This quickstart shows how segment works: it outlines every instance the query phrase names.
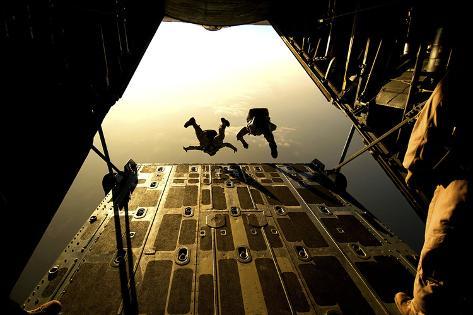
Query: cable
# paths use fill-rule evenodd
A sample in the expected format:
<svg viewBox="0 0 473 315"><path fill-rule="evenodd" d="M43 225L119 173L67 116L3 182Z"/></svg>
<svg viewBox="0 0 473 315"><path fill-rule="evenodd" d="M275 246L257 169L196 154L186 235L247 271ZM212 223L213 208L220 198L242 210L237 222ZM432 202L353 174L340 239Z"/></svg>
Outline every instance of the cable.
<svg viewBox="0 0 473 315"><path fill-rule="evenodd" d="M378 5L360 9L344 13L339 14L328 18L324 18L318 19L318 23L330 22L341 17L343 17L353 15L364 12L394 5L399 3L401 1L393 1L393 2L385 4Z"/></svg>

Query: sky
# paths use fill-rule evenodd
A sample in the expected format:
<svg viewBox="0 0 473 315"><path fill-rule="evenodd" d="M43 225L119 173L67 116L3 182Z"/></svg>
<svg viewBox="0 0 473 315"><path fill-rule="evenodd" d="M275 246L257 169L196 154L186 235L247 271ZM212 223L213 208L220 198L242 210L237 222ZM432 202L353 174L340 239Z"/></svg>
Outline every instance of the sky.
<svg viewBox="0 0 473 315"><path fill-rule="evenodd" d="M113 163L121 168L130 158L139 163L154 162L167 163L294 162L309 162L316 158L330 168L336 165L350 128L350 121L343 113L326 100L270 25L250 25L226 28L216 31L207 31L201 26L175 22L162 22L121 99L111 108L103 123L103 128ZM103 198L101 180L107 169L105 163L91 151L12 293L12 298L21 303ZM348 191L415 250L419 250L422 244L423 226L412 209L372 157L367 153L341 169L348 179ZM245 123L248 110L253 107L265 107L269 109L272 122L278 126L274 134L279 150L279 157L272 160L268 146L263 137L246 136L250 147L246 151L236 139L236 134ZM231 122L226 134L226 140L239 148L237 153L223 148L213 158L199 151L185 152L181 147L199 144L191 127L187 129L182 126L190 117L194 117L203 129L217 129L223 116ZM348 156L363 146L360 137L355 134ZM95 146L100 147L98 136L95 137Z"/></svg>

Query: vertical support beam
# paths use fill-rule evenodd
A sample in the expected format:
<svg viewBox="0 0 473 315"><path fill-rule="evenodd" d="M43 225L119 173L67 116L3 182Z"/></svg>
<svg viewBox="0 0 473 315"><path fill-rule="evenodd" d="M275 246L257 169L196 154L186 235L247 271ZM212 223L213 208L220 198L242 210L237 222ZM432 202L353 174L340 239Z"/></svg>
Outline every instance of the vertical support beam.
<svg viewBox="0 0 473 315"><path fill-rule="evenodd" d="M125 315L137 314L136 299L134 301L130 295L128 276L126 268L126 263L122 235L120 219L119 206L117 202L118 192L118 188L115 184L112 189L112 196L114 219L116 246L117 250L116 257L119 268L120 285L123 303L123 310ZM101 124L97 120L97 127L100 139L106 160L109 173L112 178L114 177L112 162L111 164L109 154ZM128 224L128 228L125 226L125 231L128 235L124 236L128 239L129 238L129 222ZM128 251L132 251L131 245L129 243ZM127 213L125 213L125 219L127 221ZM127 262L131 264L131 261ZM127 222L125 221L126 226Z"/></svg>
<svg viewBox="0 0 473 315"><path fill-rule="evenodd" d="M104 68L105 76L104 80L106 84L107 89L110 88L110 77L108 61L106 49L105 44L105 38L104 40L103 30L101 25L99 25L100 38L102 46L102 50L104 59ZM102 142L102 146L104 143L106 142Z"/></svg>
<svg viewBox="0 0 473 315"><path fill-rule="evenodd" d="M329 53L330 49L331 39L333 30L334 20L335 10L335 6L336 0L330 0L329 3L328 13L330 22L329 34L328 35L326 47L324 57L327 57Z"/></svg>
<svg viewBox="0 0 473 315"><path fill-rule="evenodd" d="M378 47L374 58L371 66L370 71L367 78L362 92L361 93L360 97L366 96L365 95L366 93L372 76L381 50L383 44L383 40L381 39L378 45Z"/></svg>
<svg viewBox="0 0 473 315"><path fill-rule="evenodd" d="M410 110L413 97L413 96L416 92L417 88L417 84L420 72L422 65L421 66L423 60L422 55L422 49L423 49L422 45L420 45L417 53L415 66L411 80L407 98L406 101L401 121L403 121L406 115ZM396 144L398 144L401 138L402 134L402 129L399 129L398 136L397 134Z"/></svg>
<svg viewBox="0 0 473 315"><path fill-rule="evenodd" d="M317 44L312 57L312 62L314 62L317 57L321 41L321 38L318 38Z"/></svg>
<svg viewBox="0 0 473 315"><path fill-rule="evenodd" d="M448 71L450 64L450 63L452 59L453 50L451 48L449 52L449 53L445 67L445 71Z"/></svg>
<svg viewBox="0 0 473 315"><path fill-rule="evenodd" d="M352 52L357 24L358 15L356 12L353 18L353 20L352 29L349 44L346 61L342 87L342 93L345 91L346 87L348 70L349 68L351 56ZM358 12L359 6L359 2L358 0L356 9Z"/></svg>
<svg viewBox="0 0 473 315"><path fill-rule="evenodd" d="M360 71L358 79L357 89L355 97L355 105L357 105L361 89L361 85L363 84L363 79L366 69L368 56L370 45L370 38L368 37L365 48L363 60Z"/></svg>
<svg viewBox="0 0 473 315"><path fill-rule="evenodd" d="M129 193L125 198L124 208L125 212L125 237L127 249L126 253L127 255L127 262L129 281L127 284L129 285L129 298L130 306L129 313L125 312L125 314L132 314L134 315L138 313L138 303L136 291L136 287L134 267L132 246L130 232L131 232L130 228L129 215L128 203L129 197Z"/></svg>
<svg viewBox="0 0 473 315"><path fill-rule="evenodd" d="M115 232L117 253L116 257L119 268L120 285L123 303L123 310L125 315L130 315L134 313L131 311L132 307L128 286L128 278L125 263L126 265L122 236L120 220L119 207L116 200L118 193L116 185L112 190L113 209L114 217ZM131 251L131 248L127 249Z"/></svg>

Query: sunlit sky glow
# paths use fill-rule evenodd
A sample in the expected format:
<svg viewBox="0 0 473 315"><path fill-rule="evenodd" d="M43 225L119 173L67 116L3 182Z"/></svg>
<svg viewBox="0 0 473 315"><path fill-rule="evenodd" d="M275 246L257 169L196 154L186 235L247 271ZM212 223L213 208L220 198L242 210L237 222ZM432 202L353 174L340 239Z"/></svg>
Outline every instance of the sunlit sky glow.
<svg viewBox="0 0 473 315"><path fill-rule="evenodd" d="M309 161L315 156L327 160L333 156L331 152L316 152L315 146L307 146L307 142L326 146L334 139L312 133L314 123L323 127L334 126L333 131L342 139L345 135L343 115L333 107L327 105L318 115L316 106L325 102L315 85L310 80L276 33L270 26L245 26L226 28L216 32L206 31L202 26L180 23L164 23L160 27L123 97L111 110L103 126L115 157L123 163L131 156L139 161L186 162L205 162L270 161L269 149L263 138L249 137L250 149L246 150L236 143L235 135L244 123L248 110L252 107L269 107L273 122L279 126L275 136L280 148L280 161ZM238 147L240 151L235 155L231 150L223 149L212 158L201 152L184 152L181 147L198 143L192 130L183 128L184 123L191 115L195 117L203 129L217 129L222 116L232 122L225 139ZM131 131L123 135L123 130Z"/></svg>

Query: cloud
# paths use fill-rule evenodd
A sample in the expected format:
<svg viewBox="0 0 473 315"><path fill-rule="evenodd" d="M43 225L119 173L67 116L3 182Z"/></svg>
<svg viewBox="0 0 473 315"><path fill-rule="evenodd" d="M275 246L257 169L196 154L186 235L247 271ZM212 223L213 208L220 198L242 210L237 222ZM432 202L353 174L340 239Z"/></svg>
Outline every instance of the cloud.
<svg viewBox="0 0 473 315"><path fill-rule="evenodd" d="M248 102L242 101L240 101L236 103L224 104L226 105L215 106L214 109L215 114L224 117L244 117L247 111L249 106L250 106Z"/></svg>
<svg viewBox="0 0 473 315"><path fill-rule="evenodd" d="M249 94L244 95L239 95L231 96L220 99L210 107L214 113L221 116L230 117L246 118L247 113L252 104L253 96Z"/></svg>
<svg viewBox="0 0 473 315"><path fill-rule="evenodd" d="M298 132L296 128L287 127L283 126L282 127L278 126L278 127L274 133L274 135L276 142L279 147L289 148L293 148L297 146L301 146L302 144L301 142L294 140L295 133ZM251 136L246 136L246 141L251 145L255 145L262 148L267 146L267 143L263 136L257 136L259 137ZM226 129L226 139L235 138L237 133L240 131L243 126L231 126Z"/></svg>
<svg viewBox="0 0 473 315"><path fill-rule="evenodd" d="M226 128L226 134L227 136L236 137L237 133L243 128L243 124L242 126L231 126Z"/></svg>
<svg viewBox="0 0 473 315"><path fill-rule="evenodd" d="M278 126L278 127L274 133L275 140L278 145L279 146L287 148L292 147L296 145L301 145L301 143L297 141L294 140L294 133L296 132L296 128L287 127L283 126L282 127Z"/></svg>

